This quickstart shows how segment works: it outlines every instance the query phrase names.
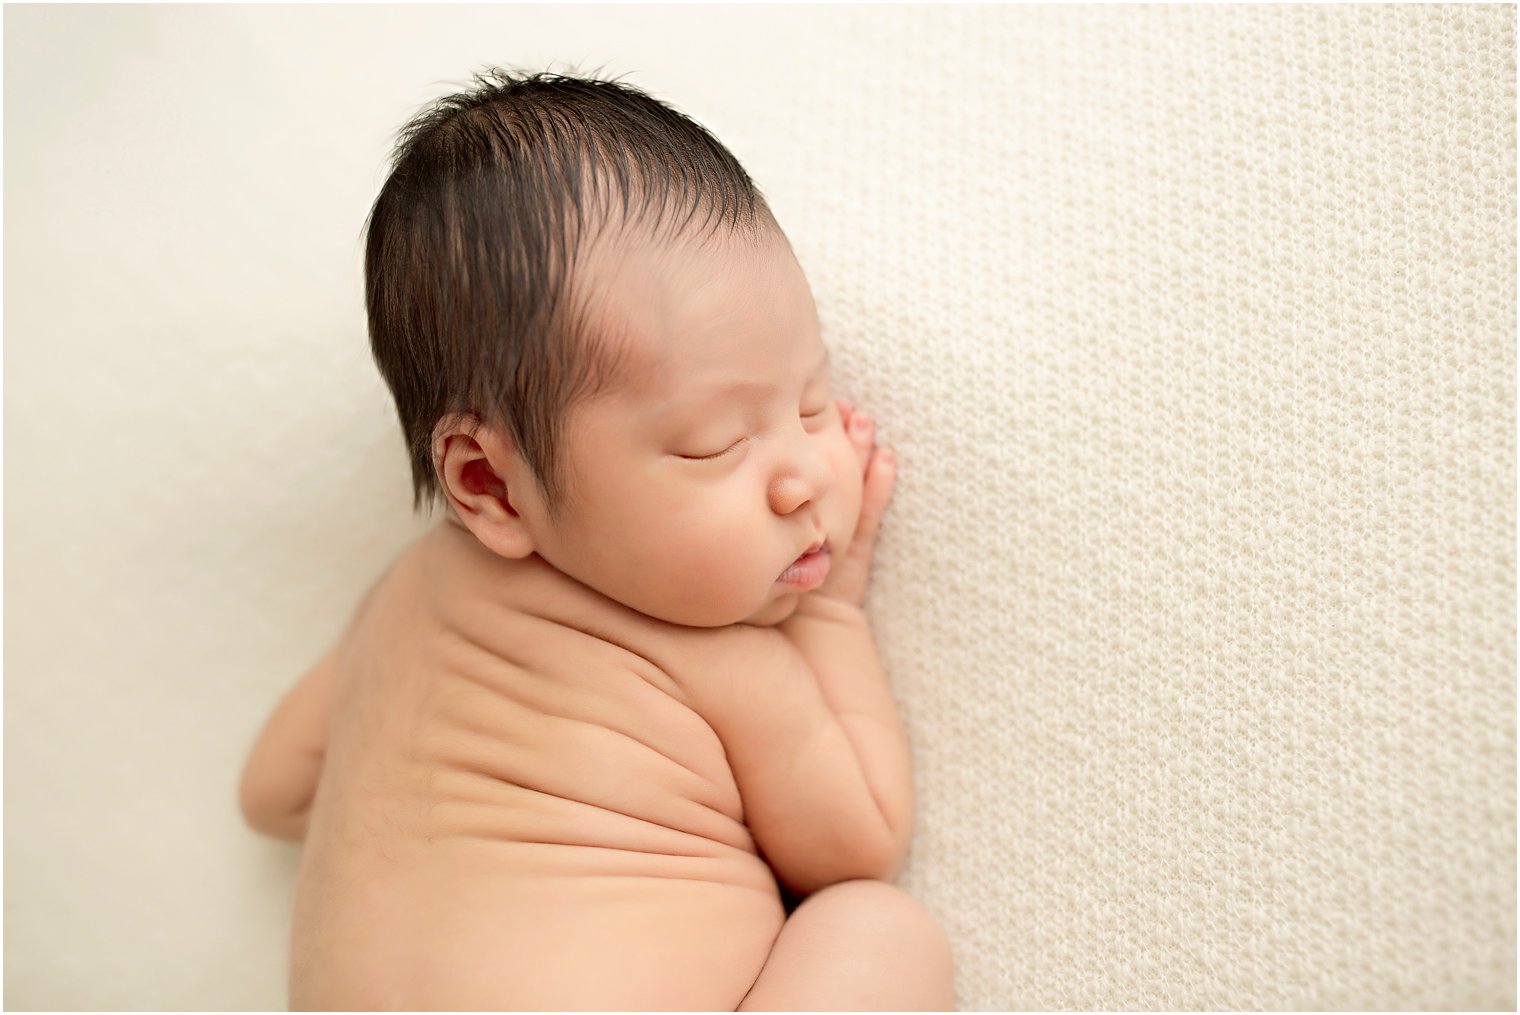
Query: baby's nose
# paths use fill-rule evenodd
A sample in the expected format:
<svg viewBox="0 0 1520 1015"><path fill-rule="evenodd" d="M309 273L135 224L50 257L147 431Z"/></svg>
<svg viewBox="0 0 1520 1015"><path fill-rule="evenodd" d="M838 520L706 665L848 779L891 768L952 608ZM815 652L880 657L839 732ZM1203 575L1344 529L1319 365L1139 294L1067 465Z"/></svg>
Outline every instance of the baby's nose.
<svg viewBox="0 0 1520 1015"><path fill-rule="evenodd" d="M829 489L832 477L825 457L817 453L810 453L797 461L787 470L772 482L768 491L772 510L778 514L788 515L820 499Z"/></svg>

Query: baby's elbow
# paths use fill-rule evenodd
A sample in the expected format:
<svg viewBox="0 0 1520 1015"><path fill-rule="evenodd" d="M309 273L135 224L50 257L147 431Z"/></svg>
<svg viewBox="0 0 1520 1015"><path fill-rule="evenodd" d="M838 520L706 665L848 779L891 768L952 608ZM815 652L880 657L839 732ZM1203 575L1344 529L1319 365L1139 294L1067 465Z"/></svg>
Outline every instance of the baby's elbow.
<svg viewBox="0 0 1520 1015"><path fill-rule="evenodd" d="M841 882L863 880L891 883L900 875L906 852L898 846L895 836L873 829L871 834L858 834L825 855L814 857L815 861L792 872L792 876L784 879L790 889L804 896Z"/></svg>
<svg viewBox="0 0 1520 1015"><path fill-rule="evenodd" d="M301 841L305 837L307 816L305 808L291 809L275 788L259 778L256 772L251 769L241 779L238 794L239 811L246 825L255 832L288 841Z"/></svg>
<svg viewBox="0 0 1520 1015"><path fill-rule="evenodd" d="M290 842L300 842L305 839L307 822L305 813L294 814L287 812L281 812L273 808L256 805L252 806L244 805L242 809L242 816L248 827L258 833Z"/></svg>
<svg viewBox="0 0 1520 1015"><path fill-rule="evenodd" d="M908 822L891 820L885 812L851 837L850 847L847 852L850 867L855 873L839 880L862 879L893 883L900 874L905 863L910 833Z"/></svg>
<svg viewBox="0 0 1520 1015"><path fill-rule="evenodd" d="M884 831L861 846L855 858L855 865L860 872L855 878L893 883L901 872L905 858L905 849L900 846L896 836Z"/></svg>
<svg viewBox="0 0 1520 1015"><path fill-rule="evenodd" d="M885 815L878 815L876 820L862 823L850 837L842 853L847 874L835 880L872 880L892 883L900 874L905 861L908 842L906 829L888 820Z"/></svg>

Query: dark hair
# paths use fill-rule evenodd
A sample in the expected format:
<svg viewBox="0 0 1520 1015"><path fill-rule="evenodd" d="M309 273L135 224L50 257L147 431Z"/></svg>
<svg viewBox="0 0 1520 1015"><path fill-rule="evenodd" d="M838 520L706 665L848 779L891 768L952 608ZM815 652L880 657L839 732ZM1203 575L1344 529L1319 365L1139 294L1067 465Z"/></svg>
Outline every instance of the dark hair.
<svg viewBox="0 0 1520 1015"><path fill-rule="evenodd" d="M373 356L394 398L411 459L415 510L441 494L431 450L437 422L457 412L504 427L528 461L551 509L564 494L564 474L555 446L564 417L575 399L604 383L613 355L591 332L571 283L579 247L617 221L673 236L677 231L758 230L772 219L762 196L733 155L704 128L671 107L624 83L546 73L516 75L494 68L473 76L477 89L440 99L410 120L399 133L390 172L367 219L365 274L368 322Z"/></svg>

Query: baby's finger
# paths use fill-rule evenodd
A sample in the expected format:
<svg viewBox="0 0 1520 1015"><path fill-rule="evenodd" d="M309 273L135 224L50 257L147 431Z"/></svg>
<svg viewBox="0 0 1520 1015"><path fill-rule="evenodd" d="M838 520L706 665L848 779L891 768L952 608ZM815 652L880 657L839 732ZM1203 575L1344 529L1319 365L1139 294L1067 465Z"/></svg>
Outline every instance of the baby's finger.
<svg viewBox="0 0 1520 1015"><path fill-rule="evenodd" d="M898 466L897 457L892 448L878 445L875 450L864 478L862 512L878 521L885 512L894 492Z"/></svg>
<svg viewBox="0 0 1520 1015"><path fill-rule="evenodd" d="M868 467L875 442L875 421L866 411L854 409L845 421L846 434L857 454L862 471Z"/></svg>
<svg viewBox="0 0 1520 1015"><path fill-rule="evenodd" d="M855 533L847 549L841 554L826 581L815 593L840 598L859 606L863 604L869 579L875 543L881 520L891 496L896 476L896 460L888 449L879 449L870 459L864 479L861 508Z"/></svg>
<svg viewBox="0 0 1520 1015"><path fill-rule="evenodd" d="M868 559L873 550L880 523L890 502L895 485L897 466L896 456L891 449L878 447L871 457L864 477L861 509L855 538L850 549L852 554L859 553Z"/></svg>

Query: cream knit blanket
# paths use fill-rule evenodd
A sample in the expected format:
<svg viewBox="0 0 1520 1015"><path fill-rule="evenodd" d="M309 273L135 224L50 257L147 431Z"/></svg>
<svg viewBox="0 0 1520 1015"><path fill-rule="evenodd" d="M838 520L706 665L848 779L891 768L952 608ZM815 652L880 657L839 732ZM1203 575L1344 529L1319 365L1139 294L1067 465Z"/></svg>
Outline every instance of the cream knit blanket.
<svg viewBox="0 0 1520 1015"><path fill-rule="evenodd" d="M253 839L232 808L237 766L272 700L336 631L369 581L412 532L404 460L391 411L364 348L359 233L392 133L414 109L491 63L622 73L711 126L761 182L812 280L844 390L877 412L902 464L870 606L918 761L919 827L905 883L950 929L963 1008L1515 1007L1515 11L1513 7L686 7L13 8L5 16L6 289L5 1004L14 1007L280 1007L293 850Z"/></svg>

